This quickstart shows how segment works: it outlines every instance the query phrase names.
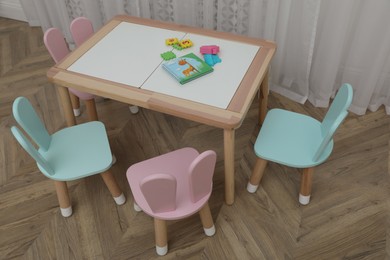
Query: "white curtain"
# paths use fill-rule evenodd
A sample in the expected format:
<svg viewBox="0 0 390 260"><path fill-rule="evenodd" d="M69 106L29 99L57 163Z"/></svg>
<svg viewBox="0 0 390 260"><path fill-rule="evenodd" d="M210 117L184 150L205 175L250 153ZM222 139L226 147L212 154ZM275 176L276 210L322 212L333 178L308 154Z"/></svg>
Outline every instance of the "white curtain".
<svg viewBox="0 0 390 260"><path fill-rule="evenodd" d="M99 28L116 14L125 14L201 27L276 41L278 48L271 67L271 90L303 104L307 100L318 107L327 107L331 98L344 81L350 83L354 89L354 98L351 111L360 115L365 114L367 110L375 111L383 104L390 115L390 0L384 0L230 0L20 0L31 25L41 26L45 30L50 27L58 27L63 31L68 42L72 42L68 28L71 20L79 16L85 16L92 20L95 30Z"/></svg>

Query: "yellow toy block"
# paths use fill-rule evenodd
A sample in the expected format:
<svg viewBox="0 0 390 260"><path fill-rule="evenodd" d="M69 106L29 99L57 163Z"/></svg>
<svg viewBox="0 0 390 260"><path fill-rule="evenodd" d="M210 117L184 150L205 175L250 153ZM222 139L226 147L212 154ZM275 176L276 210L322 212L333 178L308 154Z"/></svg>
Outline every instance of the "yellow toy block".
<svg viewBox="0 0 390 260"><path fill-rule="evenodd" d="M168 38L167 40L166 38L166 42L165 40L166 45L171 45L178 44L178 42L179 42L177 38Z"/></svg>
<svg viewBox="0 0 390 260"><path fill-rule="evenodd" d="M179 42L180 47L184 48L188 48L192 46L193 46L193 44L191 40L187 39L183 40Z"/></svg>

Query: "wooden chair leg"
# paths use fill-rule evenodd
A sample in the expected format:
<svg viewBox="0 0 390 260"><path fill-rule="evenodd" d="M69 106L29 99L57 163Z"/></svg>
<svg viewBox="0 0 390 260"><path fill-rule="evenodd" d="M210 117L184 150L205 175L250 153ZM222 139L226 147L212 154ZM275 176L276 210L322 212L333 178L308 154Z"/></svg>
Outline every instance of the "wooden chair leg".
<svg viewBox="0 0 390 260"><path fill-rule="evenodd" d="M307 168L303 169L303 171L301 181L300 191L299 198L299 202L303 205L307 205L310 201L311 192L312 186L312 175L314 171L314 169L312 166L311 168Z"/></svg>
<svg viewBox="0 0 390 260"><path fill-rule="evenodd" d="M59 202L61 213L63 217L68 217L72 215L72 207L70 201L68 190L66 182L62 181L54 181L57 194L57 197Z"/></svg>
<svg viewBox="0 0 390 260"><path fill-rule="evenodd" d="M96 108L95 99L93 98L89 100L85 100L86 106L86 108L88 115L90 121L98 121L98 117Z"/></svg>
<svg viewBox="0 0 390 260"><path fill-rule="evenodd" d="M158 255L164 255L168 252L167 235L167 225L165 220L154 218L155 234L156 247L156 251Z"/></svg>
<svg viewBox="0 0 390 260"><path fill-rule="evenodd" d="M202 208L199 212L204 231L207 236L213 236L215 233L215 228L211 213L208 202L202 207Z"/></svg>
<svg viewBox="0 0 390 260"><path fill-rule="evenodd" d="M75 116L79 116L81 114L80 109L80 99L75 95L71 92L69 90L69 93L72 105L73 111Z"/></svg>
<svg viewBox="0 0 390 260"><path fill-rule="evenodd" d="M247 185L247 191L251 193L257 192L256 191L257 189L264 173L265 169L267 165L267 160L265 160L261 158L257 158L257 160L251 176L249 181Z"/></svg>
<svg viewBox="0 0 390 260"><path fill-rule="evenodd" d="M141 212L142 211L142 207L141 209L135 201L134 202L133 207L136 212Z"/></svg>
<svg viewBox="0 0 390 260"><path fill-rule="evenodd" d="M114 199L117 205L121 205L125 203L126 201L126 199L120 188L115 179L112 173L108 171L105 172L100 174L102 176L103 180L108 188Z"/></svg>

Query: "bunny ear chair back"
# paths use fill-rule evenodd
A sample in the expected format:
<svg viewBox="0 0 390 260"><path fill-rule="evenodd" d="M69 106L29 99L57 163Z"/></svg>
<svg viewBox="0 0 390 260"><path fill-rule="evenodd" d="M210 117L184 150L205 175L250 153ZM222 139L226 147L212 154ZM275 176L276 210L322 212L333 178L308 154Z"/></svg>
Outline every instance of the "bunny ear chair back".
<svg viewBox="0 0 390 260"><path fill-rule="evenodd" d="M69 52L68 46L62 33L59 29L55 28L49 28L44 34L44 43L48 51L55 62L58 63L62 60L68 55L70 51ZM86 104L87 113L90 121L97 121L98 119L94 97L94 95L84 92L79 91L71 88L69 88L71 100L72 100L73 111L75 116L80 116L80 99L84 100Z"/></svg>
<svg viewBox="0 0 390 260"><path fill-rule="evenodd" d="M168 251L166 220L182 219L199 212L205 234L211 237L215 232L215 228L208 203L212 190L212 179L214 172L216 160L216 152L209 150L200 154L195 149L187 147L140 162L133 165L127 170L127 178L135 200L134 208L138 211L143 211L154 218L155 227L156 251L158 255L165 255Z"/></svg>
<svg viewBox="0 0 390 260"><path fill-rule="evenodd" d="M47 177L54 180L61 211L61 214L65 217L69 217L72 213L72 208L69 196L66 182L79 179L96 174L100 174L118 205L124 204L126 200L112 174L108 171L112 164L112 156L105 127L102 123L98 121L90 122L62 129L51 135L50 135L29 101L23 97L18 97L13 104L13 114L15 119L23 130L37 145L38 149L34 146L18 127L14 126L11 129L12 133L21 146L26 150L37 163L38 168Z"/></svg>
<svg viewBox="0 0 390 260"><path fill-rule="evenodd" d="M348 109L352 102L353 96L353 90L350 84L343 84L339 90L324 119L320 122L312 117L280 109L272 109L267 114L254 146L254 151L258 158L247 186L247 190L252 193L256 192L266 167L268 161L274 162L288 166L303 169L299 198L299 202L303 205L309 204L311 194L312 176L314 171L314 167L326 161L333 149L333 136L340 125L348 114Z"/></svg>

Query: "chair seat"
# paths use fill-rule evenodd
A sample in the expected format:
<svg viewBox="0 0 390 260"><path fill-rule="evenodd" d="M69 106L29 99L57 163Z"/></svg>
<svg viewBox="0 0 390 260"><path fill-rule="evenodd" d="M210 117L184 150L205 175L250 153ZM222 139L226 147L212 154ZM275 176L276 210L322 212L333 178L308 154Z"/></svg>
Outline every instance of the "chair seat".
<svg viewBox="0 0 390 260"><path fill-rule="evenodd" d="M70 93L71 92L78 97L83 100L90 100L94 98L94 95L89 93L79 91L75 89L69 88Z"/></svg>
<svg viewBox="0 0 390 260"><path fill-rule="evenodd" d="M209 194L195 203L192 202L190 197L188 175L188 167L199 154L194 148L183 148L178 150L155 157L135 164L130 167L126 174L135 200L138 205L144 212L153 217L164 220L171 220L180 219L192 215L201 209L207 202L211 194ZM147 176L158 173L162 173L169 174L175 177L177 182L176 201L176 210L159 213L154 213L149 206L140 188L140 183Z"/></svg>
<svg viewBox="0 0 390 260"><path fill-rule="evenodd" d="M49 178L60 181L69 181L104 172L109 169L112 163L112 156L105 128L102 122L95 121L63 129L53 134L48 151L39 150L40 154L47 160L54 171L54 175L49 175L42 167L38 166L43 173Z"/></svg>
<svg viewBox="0 0 390 260"><path fill-rule="evenodd" d="M280 109L273 109L268 112L257 139L254 148L257 156L266 160L286 165L291 167L302 168L306 168L315 166L325 161L331 153L333 146L332 140L324 152L318 160L314 162L313 158L323 138L321 132L321 122L318 121L308 116Z"/></svg>

